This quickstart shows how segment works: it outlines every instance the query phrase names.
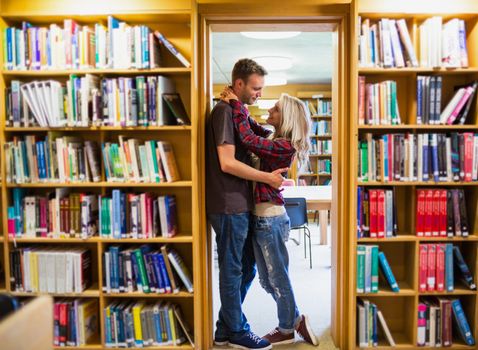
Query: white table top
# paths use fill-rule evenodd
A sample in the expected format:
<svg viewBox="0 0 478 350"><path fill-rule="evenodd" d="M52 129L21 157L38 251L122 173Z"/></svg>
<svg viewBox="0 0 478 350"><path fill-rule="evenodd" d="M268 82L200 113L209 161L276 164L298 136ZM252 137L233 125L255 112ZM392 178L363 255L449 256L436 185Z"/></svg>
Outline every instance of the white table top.
<svg viewBox="0 0 478 350"><path fill-rule="evenodd" d="M282 193L285 198L304 198L309 201L332 201L332 186L284 186Z"/></svg>

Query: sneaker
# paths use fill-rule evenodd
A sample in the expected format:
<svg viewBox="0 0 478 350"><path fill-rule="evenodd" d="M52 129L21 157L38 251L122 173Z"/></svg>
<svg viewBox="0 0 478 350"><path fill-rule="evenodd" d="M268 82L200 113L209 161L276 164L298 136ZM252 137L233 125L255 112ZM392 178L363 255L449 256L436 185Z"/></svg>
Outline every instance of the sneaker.
<svg viewBox="0 0 478 350"><path fill-rule="evenodd" d="M268 340L263 339L252 332L248 332L236 339L229 339L229 346L233 348L248 350L267 350L272 348L272 346Z"/></svg>
<svg viewBox="0 0 478 350"><path fill-rule="evenodd" d="M268 340L271 344L276 345L287 344L294 343L295 339L294 332L287 334L282 333L279 329L278 327L275 328L262 338Z"/></svg>
<svg viewBox="0 0 478 350"><path fill-rule="evenodd" d="M214 344L218 346L225 346L229 344L229 338L220 336L215 336L214 340Z"/></svg>
<svg viewBox="0 0 478 350"><path fill-rule="evenodd" d="M307 316L303 315L301 315L301 320L300 322L295 328L298 334L307 342L315 346L319 345L318 344L318 340L313 332Z"/></svg>

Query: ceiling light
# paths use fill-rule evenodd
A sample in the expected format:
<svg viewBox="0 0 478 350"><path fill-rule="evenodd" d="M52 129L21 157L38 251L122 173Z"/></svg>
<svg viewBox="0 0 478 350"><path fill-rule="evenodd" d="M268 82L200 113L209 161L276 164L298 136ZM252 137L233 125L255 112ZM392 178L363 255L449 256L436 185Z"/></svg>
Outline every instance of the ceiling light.
<svg viewBox="0 0 478 350"><path fill-rule="evenodd" d="M263 66L269 71L286 70L291 68L293 64L292 63L292 59L288 57L278 56L263 56L259 57L252 57L254 58L251 58L259 64Z"/></svg>
<svg viewBox="0 0 478 350"><path fill-rule="evenodd" d="M265 32L240 32L240 34L246 37L256 39L264 39L268 40L283 39L292 38L302 33L300 32L267 32L263 31Z"/></svg>
<svg viewBox="0 0 478 350"><path fill-rule="evenodd" d="M265 78L265 86L274 86L285 85L287 84L287 80L285 76L279 75L266 75Z"/></svg>

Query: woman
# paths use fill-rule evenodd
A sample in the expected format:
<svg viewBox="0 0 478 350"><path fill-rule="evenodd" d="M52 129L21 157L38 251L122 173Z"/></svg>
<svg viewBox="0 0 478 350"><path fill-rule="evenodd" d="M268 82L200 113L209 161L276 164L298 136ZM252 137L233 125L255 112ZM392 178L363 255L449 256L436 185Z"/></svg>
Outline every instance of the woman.
<svg viewBox="0 0 478 350"><path fill-rule="evenodd" d="M289 218L286 212L281 192L263 183L256 183L254 190L255 209L253 215L254 229L253 242L261 286L276 300L279 322L279 326L263 337L273 344L286 344L295 342L294 329L306 341L314 345L319 344L310 326L307 316L300 314L296 305L293 291L288 273L288 254L285 243L289 235ZM238 136L245 147L257 156L260 170L270 172L276 169L290 167L295 156L302 162L306 160L310 145L309 140L310 118L303 102L296 98L286 94L282 95L277 103L269 111L268 124L274 127L275 132L267 138L256 135L251 128L247 109L238 99L230 89L226 88L220 97L232 106L234 123Z"/></svg>

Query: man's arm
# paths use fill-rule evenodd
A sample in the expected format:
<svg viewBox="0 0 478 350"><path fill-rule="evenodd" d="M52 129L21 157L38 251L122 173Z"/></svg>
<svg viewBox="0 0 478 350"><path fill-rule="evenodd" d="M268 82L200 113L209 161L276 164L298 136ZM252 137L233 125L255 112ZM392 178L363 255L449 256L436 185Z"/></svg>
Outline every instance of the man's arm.
<svg viewBox="0 0 478 350"><path fill-rule="evenodd" d="M218 155L221 168L223 172L248 180L265 183L275 188L279 188L282 184L283 178L281 174L289 169L286 168L278 169L270 173L261 171L239 161L235 157L235 145L227 144L223 144L217 147Z"/></svg>

